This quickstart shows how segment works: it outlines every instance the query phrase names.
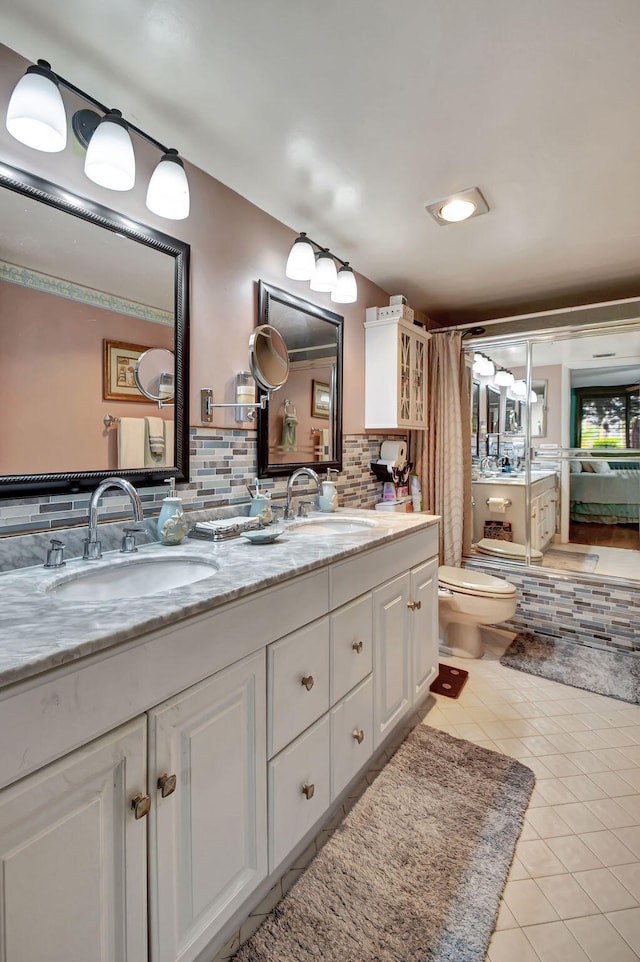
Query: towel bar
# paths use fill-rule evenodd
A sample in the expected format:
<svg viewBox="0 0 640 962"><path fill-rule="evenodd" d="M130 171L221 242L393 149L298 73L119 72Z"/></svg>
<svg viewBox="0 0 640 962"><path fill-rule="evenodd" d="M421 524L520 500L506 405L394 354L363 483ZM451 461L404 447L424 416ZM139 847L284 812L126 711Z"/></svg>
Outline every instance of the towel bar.
<svg viewBox="0 0 640 962"><path fill-rule="evenodd" d="M110 416L112 415L106 414L103 420L106 428L110 427L114 424L121 423L121 418Z"/></svg>

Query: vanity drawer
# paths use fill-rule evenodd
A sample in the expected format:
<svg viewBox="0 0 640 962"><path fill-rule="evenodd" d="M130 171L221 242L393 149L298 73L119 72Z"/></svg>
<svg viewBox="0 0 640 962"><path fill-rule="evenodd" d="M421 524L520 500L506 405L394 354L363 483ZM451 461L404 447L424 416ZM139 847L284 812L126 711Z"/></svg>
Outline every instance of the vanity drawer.
<svg viewBox="0 0 640 962"><path fill-rule="evenodd" d="M326 715L268 763L269 800L269 870L271 873L321 817L330 804L330 715Z"/></svg>
<svg viewBox="0 0 640 962"><path fill-rule="evenodd" d="M270 645L267 650L268 706L268 758L272 757L329 709L329 618L325 617Z"/></svg>
<svg viewBox="0 0 640 962"><path fill-rule="evenodd" d="M332 774L331 797L332 801L338 796L369 758L374 748L373 711L373 677L369 675L357 688L339 702L330 712L331 730Z"/></svg>
<svg viewBox="0 0 640 962"><path fill-rule="evenodd" d="M333 613L331 617L331 704L333 705L372 671L372 643L373 625L372 594L368 593Z"/></svg>

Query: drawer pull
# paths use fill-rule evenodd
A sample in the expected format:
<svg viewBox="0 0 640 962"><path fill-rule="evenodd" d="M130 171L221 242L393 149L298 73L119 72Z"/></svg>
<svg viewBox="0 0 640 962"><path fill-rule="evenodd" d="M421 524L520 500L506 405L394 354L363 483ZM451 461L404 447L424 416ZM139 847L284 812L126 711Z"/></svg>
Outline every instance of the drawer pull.
<svg viewBox="0 0 640 962"><path fill-rule="evenodd" d="M313 798L315 790L315 786L312 782L311 784L304 784L302 788L302 792L305 796L308 801Z"/></svg>
<svg viewBox="0 0 640 962"><path fill-rule="evenodd" d="M149 813L151 806L151 799L149 795L138 794L131 801L131 806L134 812L135 819L140 819L144 817Z"/></svg>
<svg viewBox="0 0 640 962"><path fill-rule="evenodd" d="M175 791L177 780L176 775L169 775L165 773L157 779L157 787L161 792L162 797L168 797Z"/></svg>
<svg viewBox="0 0 640 962"><path fill-rule="evenodd" d="M301 680L301 684L305 687L308 692L313 688L314 684L314 679L312 675L307 676L303 676Z"/></svg>
<svg viewBox="0 0 640 962"><path fill-rule="evenodd" d="M410 601L412 602L408 602L407 606L411 611L420 610L421 608L421 601Z"/></svg>
<svg viewBox="0 0 640 962"><path fill-rule="evenodd" d="M361 653L363 648L363 644L362 640L357 640L359 641L353 641L352 644L352 648L357 654Z"/></svg>
<svg viewBox="0 0 640 962"><path fill-rule="evenodd" d="M360 745L364 739L364 731L361 729L357 729L353 731L353 737Z"/></svg>

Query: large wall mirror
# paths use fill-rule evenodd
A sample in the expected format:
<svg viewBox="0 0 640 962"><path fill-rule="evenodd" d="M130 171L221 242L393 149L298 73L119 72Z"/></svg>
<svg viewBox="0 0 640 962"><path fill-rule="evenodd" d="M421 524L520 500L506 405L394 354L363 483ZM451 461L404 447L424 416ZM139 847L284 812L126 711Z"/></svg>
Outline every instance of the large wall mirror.
<svg viewBox="0 0 640 962"><path fill-rule="evenodd" d="M288 381L269 401L266 409L258 413L258 470L261 477L289 474L298 467L308 466L318 470L342 467L342 357L343 317L260 281L258 295L258 324L270 324L280 332L287 346L290 364Z"/></svg>
<svg viewBox="0 0 640 962"><path fill-rule="evenodd" d="M493 377L477 376L481 395L494 398L499 391L501 410L498 459L489 458L493 437L481 430L478 456L472 475L474 556L495 559L496 564L519 563L584 574L593 580L640 581L640 303L636 303L635 316L618 319L619 306L610 305L610 322L603 325L602 306L598 309L598 323L570 324L573 313L536 317L537 324L555 321L559 327L534 329L512 335L497 323L487 327L487 334L464 349L482 351L499 367L513 374L513 383L496 387Z"/></svg>
<svg viewBox="0 0 640 962"><path fill-rule="evenodd" d="M188 286L189 246L167 235L134 222L116 212L73 195L31 174L0 164L0 215L3 227L0 245L0 393L3 415L0 449L0 498L25 493L47 493L89 490L108 475L123 475L138 484L154 484L171 475L182 481L188 478ZM133 377L137 358L150 348L163 348L174 356L175 403L159 406L143 396ZM150 424L156 442L152 451L148 442Z"/></svg>

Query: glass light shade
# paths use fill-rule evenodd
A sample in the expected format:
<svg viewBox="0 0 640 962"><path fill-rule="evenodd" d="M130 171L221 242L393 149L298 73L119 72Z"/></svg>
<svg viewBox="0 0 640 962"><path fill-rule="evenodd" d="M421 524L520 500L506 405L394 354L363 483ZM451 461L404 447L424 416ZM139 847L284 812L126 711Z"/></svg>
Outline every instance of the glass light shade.
<svg viewBox="0 0 640 962"><path fill-rule="evenodd" d="M162 158L153 173L148 188L146 198L146 205L148 209L159 216L174 220L186 219L189 215L190 203L189 186L182 162L175 151L168 151Z"/></svg>
<svg viewBox="0 0 640 962"><path fill-rule="evenodd" d="M482 367L484 362L484 358L482 354L475 353L473 363L473 370L475 373L479 373Z"/></svg>
<svg viewBox="0 0 640 962"><path fill-rule="evenodd" d="M314 274L316 265L314 249L312 245L307 239L306 234L301 233L294 243L289 254L285 270L285 273L288 278L298 280L311 280Z"/></svg>
<svg viewBox="0 0 640 962"><path fill-rule="evenodd" d="M442 206L439 212L441 218L449 222L457 222L462 221L470 217L476 211L476 204L468 200L458 199L453 199Z"/></svg>
<svg viewBox="0 0 640 962"><path fill-rule="evenodd" d="M347 263L338 270L337 279L337 285L331 294L331 301L335 303L355 303L357 300L357 285L355 275L352 268Z"/></svg>
<svg viewBox="0 0 640 962"><path fill-rule="evenodd" d="M512 386L511 391L514 396L523 398L526 397L526 384L524 380L516 380Z"/></svg>
<svg viewBox="0 0 640 962"><path fill-rule="evenodd" d="M508 371L502 370L498 370L495 375L495 384L499 386L511 387L514 383L515 379L512 373Z"/></svg>
<svg viewBox="0 0 640 962"><path fill-rule="evenodd" d="M31 66L15 87L8 106L6 121L6 128L12 136L22 143L32 148L47 152L58 152L64 150L67 140L67 125L64 105L57 83L43 68Z"/></svg>
<svg viewBox="0 0 640 962"><path fill-rule="evenodd" d="M538 399L535 391L531 390L529 394L529 401L532 403L536 403Z"/></svg>
<svg viewBox="0 0 640 962"><path fill-rule="evenodd" d="M337 273L335 262L329 251L325 250L318 255L314 274L310 282L310 289L319 292L332 292L336 287L338 282Z"/></svg>
<svg viewBox="0 0 640 962"><path fill-rule="evenodd" d="M84 169L86 176L98 185L115 190L125 191L133 188L135 180L135 159L131 139L125 125L120 119L119 112L114 111L106 115L98 125L90 140L86 153Z"/></svg>

